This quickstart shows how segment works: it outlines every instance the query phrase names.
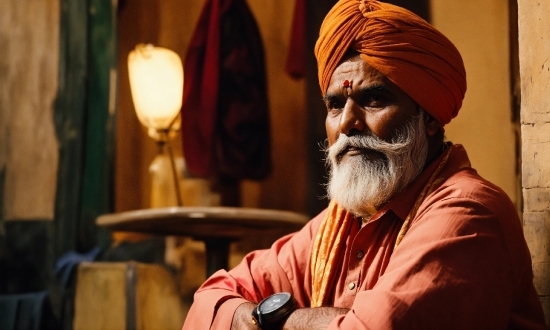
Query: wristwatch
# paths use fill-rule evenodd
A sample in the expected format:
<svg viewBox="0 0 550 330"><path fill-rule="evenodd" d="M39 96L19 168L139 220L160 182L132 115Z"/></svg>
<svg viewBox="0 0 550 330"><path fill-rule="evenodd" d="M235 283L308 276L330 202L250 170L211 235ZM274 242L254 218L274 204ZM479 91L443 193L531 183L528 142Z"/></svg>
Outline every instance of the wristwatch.
<svg viewBox="0 0 550 330"><path fill-rule="evenodd" d="M297 307L297 303L290 293L284 292L280 293L277 293L266 298L260 302L252 312L252 319L253 323L259 326L263 330L280 329L286 319Z"/></svg>

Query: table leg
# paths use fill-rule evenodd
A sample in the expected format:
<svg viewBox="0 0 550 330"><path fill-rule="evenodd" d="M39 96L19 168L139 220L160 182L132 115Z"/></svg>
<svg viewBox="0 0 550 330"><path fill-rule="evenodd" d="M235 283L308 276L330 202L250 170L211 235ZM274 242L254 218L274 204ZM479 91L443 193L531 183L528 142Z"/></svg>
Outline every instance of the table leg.
<svg viewBox="0 0 550 330"><path fill-rule="evenodd" d="M207 277L209 277L218 270L223 269L228 269L229 248L230 248L231 239L223 238L210 238L204 240L206 248L206 273Z"/></svg>

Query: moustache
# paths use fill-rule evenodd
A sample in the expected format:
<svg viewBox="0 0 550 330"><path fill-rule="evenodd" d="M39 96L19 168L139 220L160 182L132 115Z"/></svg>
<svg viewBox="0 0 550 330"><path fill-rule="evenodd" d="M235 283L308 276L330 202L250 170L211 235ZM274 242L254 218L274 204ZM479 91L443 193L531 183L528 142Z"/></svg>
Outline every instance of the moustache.
<svg viewBox="0 0 550 330"><path fill-rule="evenodd" d="M344 134L341 134L336 141L328 150L328 156L338 161L345 155L350 152L364 155L368 157L387 159L389 155L399 154L402 152L403 142L399 140L390 142L385 141L373 135L358 135L348 136Z"/></svg>

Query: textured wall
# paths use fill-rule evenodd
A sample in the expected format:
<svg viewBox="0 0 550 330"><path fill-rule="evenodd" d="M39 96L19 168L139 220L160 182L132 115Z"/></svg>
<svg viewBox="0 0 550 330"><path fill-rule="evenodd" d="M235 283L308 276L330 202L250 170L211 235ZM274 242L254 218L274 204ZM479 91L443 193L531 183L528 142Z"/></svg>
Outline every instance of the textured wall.
<svg viewBox="0 0 550 330"><path fill-rule="evenodd" d="M3 204L4 218L8 220L43 219L53 219L58 156L58 152L53 119L54 103L58 85L59 17L59 0L1 0L0 5L0 172L5 171L4 199Z"/></svg>
<svg viewBox="0 0 550 330"><path fill-rule="evenodd" d="M306 146L306 127L308 123L305 105L305 82L292 80L284 70L290 39L292 21L295 1L265 0L248 0L249 5L255 17L262 35L266 57L266 63L271 124L273 168L273 174L264 182L257 184L257 188L261 195L256 206L252 200L245 206L253 206L305 212L306 156L306 148L318 146ZM253 188L255 183L249 184L245 183L244 188ZM311 48L306 52L313 52ZM247 197L246 191L243 197Z"/></svg>
<svg viewBox="0 0 550 330"><path fill-rule="evenodd" d="M510 89L509 35L508 22L508 0L432 0L432 23L452 41L461 53L466 67L468 86L463 106L458 115L446 128L446 136L451 141L465 146L473 166L485 178L501 187L515 203L518 199L516 185L516 155L514 135L514 127L511 120L512 115Z"/></svg>
<svg viewBox="0 0 550 330"><path fill-rule="evenodd" d="M547 323L550 324L550 167L550 25L547 20L550 15L550 2L538 0L518 0L519 31L519 47L521 86L521 122L522 144L522 167L523 175L522 182L524 201L524 230L531 251L535 276L534 280L536 288L543 302Z"/></svg>

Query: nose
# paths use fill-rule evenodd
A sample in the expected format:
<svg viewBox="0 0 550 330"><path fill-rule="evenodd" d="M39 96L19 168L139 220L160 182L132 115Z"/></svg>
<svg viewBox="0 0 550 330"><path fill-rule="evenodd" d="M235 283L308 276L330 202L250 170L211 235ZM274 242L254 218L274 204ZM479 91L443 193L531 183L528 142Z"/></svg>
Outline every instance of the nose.
<svg viewBox="0 0 550 330"><path fill-rule="evenodd" d="M348 136L357 134L361 133L365 130L366 126L364 115L364 110L349 97L344 107L340 120L340 133Z"/></svg>

